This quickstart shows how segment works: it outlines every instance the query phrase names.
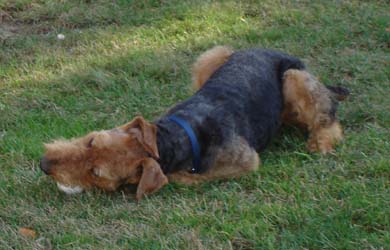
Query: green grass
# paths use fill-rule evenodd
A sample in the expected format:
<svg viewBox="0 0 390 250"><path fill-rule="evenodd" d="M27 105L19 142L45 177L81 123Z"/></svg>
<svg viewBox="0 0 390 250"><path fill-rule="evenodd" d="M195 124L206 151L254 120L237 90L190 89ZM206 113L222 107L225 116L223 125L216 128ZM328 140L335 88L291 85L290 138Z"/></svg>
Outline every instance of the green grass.
<svg viewBox="0 0 390 250"><path fill-rule="evenodd" d="M129 0L103 1L0 0L0 82L0 249L306 249L390 249L390 243L390 32L390 7L387 1L276 1L272 0L254 1L133 1ZM216 44L227 44L237 48L264 47L282 50L302 58L325 84L341 84L350 88L352 95L340 108L339 117L345 128L345 140L334 155L324 156L306 153L303 133L293 130L285 130L261 156L262 166L257 172L236 180L210 182L194 187L170 184L154 195L138 203L134 202L132 193L128 190L111 194L96 191L76 196L67 196L59 192L54 183L39 170L38 161L43 152L43 143L59 137L77 137L89 131L118 126L140 113L148 119L156 118L172 105L190 95L190 65L199 54ZM18 234L19 227L31 227L39 235L34 241ZM58 33L66 35L64 40L56 39Z"/></svg>

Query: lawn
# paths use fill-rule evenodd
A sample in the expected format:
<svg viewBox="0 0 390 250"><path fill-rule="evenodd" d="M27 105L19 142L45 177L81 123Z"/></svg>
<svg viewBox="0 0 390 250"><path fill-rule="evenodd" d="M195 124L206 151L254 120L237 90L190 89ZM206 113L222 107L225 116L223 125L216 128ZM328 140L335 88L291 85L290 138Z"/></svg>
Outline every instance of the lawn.
<svg viewBox="0 0 390 250"><path fill-rule="evenodd" d="M0 0L0 249L390 249L390 6L387 0L357 1L318 0L310 1L240 1L121 0L111 1ZM295 129L284 129L261 156L262 164L258 172L233 180L212 182L193 187L174 184L167 185L160 192L137 203L130 189L112 193L95 191L76 196L67 196L59 191L54 182L40 171L38 163L43 151L43 143L59 137L69 138L79 136L91 131L117 126L141 114L152 121L177 102L191 95L190 65L199 54L217 44L226 44L236 48L266 47L284 51L303 59L311 70L326 84L343 85L351 90L351 97L339 107L339 117L345 129L345 140L332 155L309 154L305 148L305 134ZM18 232L23 226L34 230L36 237L26 237ZM58 34L63 34L65 39L58 39Z"/></svg>

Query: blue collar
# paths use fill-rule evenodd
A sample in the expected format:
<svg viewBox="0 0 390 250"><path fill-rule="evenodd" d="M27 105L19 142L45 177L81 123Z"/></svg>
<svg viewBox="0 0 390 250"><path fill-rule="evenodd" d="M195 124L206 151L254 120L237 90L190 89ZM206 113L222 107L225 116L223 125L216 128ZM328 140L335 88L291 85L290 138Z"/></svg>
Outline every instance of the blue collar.
<svg viewBox="0 0 390 250"><path fill-rule="evenodd" d="M192 128L189 123L188 123L184 120L174 115L172 115L168 117L169 120L177 124L182 127L185 131L186 132L191 144L192 148L193 160L193 164L191 170L192 173L199 173L200 169L200 146L198 142L197 138Z"/></svg>

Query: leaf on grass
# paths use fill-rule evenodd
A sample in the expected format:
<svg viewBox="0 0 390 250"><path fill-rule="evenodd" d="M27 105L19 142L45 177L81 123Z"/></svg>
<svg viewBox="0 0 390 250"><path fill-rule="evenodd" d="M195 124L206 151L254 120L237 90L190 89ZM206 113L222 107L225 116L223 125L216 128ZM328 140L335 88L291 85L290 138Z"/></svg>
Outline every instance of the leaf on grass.
<svg viewBox="0 0 390 250"><path fill-rule="evenodd" d="M19 227L19 232L22 236L34 239L35 237L36 239L36 235L37 235L35 231L29 228L21 227L20 229Z"/></svg>

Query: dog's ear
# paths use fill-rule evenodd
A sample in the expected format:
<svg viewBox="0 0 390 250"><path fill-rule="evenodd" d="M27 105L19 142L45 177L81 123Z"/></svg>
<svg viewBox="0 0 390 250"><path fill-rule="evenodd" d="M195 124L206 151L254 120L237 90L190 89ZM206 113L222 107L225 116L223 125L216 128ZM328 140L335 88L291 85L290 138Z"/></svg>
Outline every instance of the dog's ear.
<svg viewBox="0 0 390 250"><path fill-rule="evenodd" d="M339 86L326 86L328 90L332 91L331 92L335 97L338 101L342 101L345 100L350 93L350 92L347 88Z"/></svg>
<svg viewBox="0 0 390 250"><path fill-rule="evenodd" d="M159 155L157 145L157 126L146 121L143 117L139 116L137 116L131 121L123 126L122 127L123 130L135 136L145 149L153 158L158 159Z"/></svg>
<svg viewBox="0 0 390 250"><path fill-rule="evenodd" d="M142 173L141 178L138 185L136 195L136 199L139 200L146 194L150 194L158 190L162 187L168 183L168 178L166 177L161 169L159 164L152 158L146 158L141 162L142 166Z"/></svg>

